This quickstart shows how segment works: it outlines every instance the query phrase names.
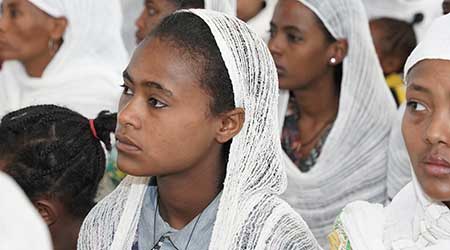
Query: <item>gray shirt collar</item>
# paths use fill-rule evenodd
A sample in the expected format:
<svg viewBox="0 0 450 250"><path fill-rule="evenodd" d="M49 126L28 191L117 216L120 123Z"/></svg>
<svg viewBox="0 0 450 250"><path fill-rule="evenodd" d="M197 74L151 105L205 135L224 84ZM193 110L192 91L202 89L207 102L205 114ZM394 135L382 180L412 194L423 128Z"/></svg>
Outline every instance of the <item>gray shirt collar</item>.
<svg viewBox="0 0 450 250"><path fill-rule="evenodd" d="M138 235L139 249L151 249L158 240L163 236L167 236L163 244L173 245L176 247L168 248L164 247L160 249L174 249L185 250L189 241L188 249L207 249L209 245L220 199L221 193L216 197L200 215L195 218L182 229L180 230L173 229L168 223L164 221L160 215L158 210L156 214L156 225L154 223L157 195L157 187L150 184L146 192L143 205L141 216L139 223ZM154 226L156 226L156 232L154 233Z"/></svg>

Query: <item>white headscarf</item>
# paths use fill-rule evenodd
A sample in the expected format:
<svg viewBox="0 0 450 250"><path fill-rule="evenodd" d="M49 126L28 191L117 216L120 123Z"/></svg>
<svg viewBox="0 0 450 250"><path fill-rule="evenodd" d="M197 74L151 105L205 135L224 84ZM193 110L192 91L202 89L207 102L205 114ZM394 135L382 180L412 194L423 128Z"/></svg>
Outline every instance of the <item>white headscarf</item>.
<svg viewBox="0 0 450 250"><path fill-rule="evenodd" d="M277 125L277 99L278 85L275 65L264 42L242 22L233 17L216 12L204 10L191 10L192 13L204 20L211 30L227 68L233 87L235 106L245 109L245 121L242 130L232 141L227 167L226 176L209 249L250 249L297 249L301 250L318 249L317 243L303 220L283 201L276 196L286 188L286 179L282 163L281 149ZM112 194L100 202L88 215L82 227L78 246L78 250L118 250L131 249L140 215L143 198L150 178L129 177L126 178Z"/></svg>
<svg viewBox="0 0 450 250"><path fill-rule="evenodd" d="M216 11L228 14L234 16L236 16L237 7L236 2L238 0L204 0L205 2L205 9L210 10Z"/></svg>
<svg viewBox="0 0 450 250"><path fill-rule="evenodd" d="M415 13L421 13L424 15L424 19L420 24L416 24L414 28L419 41L422 39L429 26L430 26L434 19L442 15L442 0L362 0L365 6L370 19L385 17L398 19L410 23L413 21Z"/></svg>
<svg viewBox="0 0 450 250"><path fill-rule="evenodd" d="M65 17L69 22L63 37L63 43L50 63L44 71L42 77L38 78L29 77L21 63L14 61L6 61L0 73L0 118L7 113L29 105L42 104L55 104L68 107L90 118L96 117L99 111L104 110L116 111L120 90L119 86L122 80L121 73L127 61L128 57L122 41L120 32L122 20L120 5L118 0L28 0L33 4L53 17Z"/></svg>
<svg viewBox="0 0 450 250"><path fill-rule="evenodd" d="M375 205L362 202L351 204L344 209L341 219L346 233L354 250L376 249L397 250L445 250L450 249L450 209L440 202L434 201L427 196L413 173L413 181L400 191L389 206L385 208L379 205ZM450 23L450 14L436 20L423 40L408 58L404 71L405 75L419 62L426 59L435 59L450 60L450 34L448 30Z"/></svg>
<svg viewBox="0 0 450 250"><path fill-rule="evenodd" d="M3 202L0 202L0 249L5 250L28 250L32 249L37 250L50 250L52 249L50 236L47 227L38 213L32 205L26 196L16 183L10 178L1 172L0 173L0 198Z"/></svg>
<svg viewBox="0 0 450 250"><path fill-rule="evenodd" d="M288 177L288 187L283 197L305 220L322 246L327 246L327 235L331 230L335 219L345 205L352 201L359 199L380 202L384 202L386 198L386 169L388 140L391 124L391 120L395 111L395 103L385 83L383 75L370 35L367 18L360 0L299 0L314 12L324 24L329 32L337 39L347 39L349 51L343 62L343 73L340 94L338 115L315 166L308 173L302 173L285 153L285 161ZM280 99L281 114L280 123L284 121L289 96L288 92L282 92Z"/></svg>
<svg viewBox="0 0 450 250"><path fill-rule="evenodd" d="M270 25L271 20L274 12L275 7L278 1L279 0L265 0L266 5L264 9L254 17L248 21L247 22L248 25L258 34L262 37L265 42L268 42L270 37L269 31Z"/></svg>

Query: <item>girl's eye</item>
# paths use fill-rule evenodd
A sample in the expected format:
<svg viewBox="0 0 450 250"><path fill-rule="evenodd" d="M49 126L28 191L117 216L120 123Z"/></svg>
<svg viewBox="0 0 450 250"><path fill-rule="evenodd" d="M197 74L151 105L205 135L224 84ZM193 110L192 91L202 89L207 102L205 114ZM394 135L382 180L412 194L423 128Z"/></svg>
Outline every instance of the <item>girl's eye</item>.
<svg viewBox="0 0 450 250"><path fill-rule="evenodd" d="M123 88L123 92L121 92L125 95L133 95L133 91L127 86L124 84L122 84L121 87Z"/></svg>
<svg viewBox="0 0 450 250"><path fill-rule="evenodd" d="M154 98L150 98L148 101L151 106L155 108L164 108L168 106L164 103Z"/></svg>
<svg viewBox="0 0 450 250"><path fill-rule="evenodd" d="M147 10L149 15L152 16L156 15L157 13L157 12L154 8L150 7L148 7Z"/></svg>
<svg viewBox="0 0 450 250"><path fill-rule="evenodd" d="M302 37L297 35L291 34L288 33L287 36L288 41L291 42L296 43L302 41Z"/></svg>
<svg viewBox="0 0 450 250"><path fill-rule="evenodd" d="M426 107L418 102L414 101L408 101L407 103L407 107L413 111L418 112L425 111L426 109Z"/></svg>
<svg viewBox="0 0 450 250"><path fill-rule="evenodd" d="M271 27L268 31L268 33L269 33L271 38L275 37L276 32L274 28Z"/></svg>

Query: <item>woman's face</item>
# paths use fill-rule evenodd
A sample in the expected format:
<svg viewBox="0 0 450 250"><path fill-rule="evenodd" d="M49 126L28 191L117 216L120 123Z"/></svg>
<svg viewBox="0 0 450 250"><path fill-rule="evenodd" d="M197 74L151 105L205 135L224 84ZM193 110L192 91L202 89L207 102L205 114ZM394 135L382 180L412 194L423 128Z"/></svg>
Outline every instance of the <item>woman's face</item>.
<svg viewBox="0 0 450 250"><path fill-rule="evenodd" d="M145 0L144 8L141 13L139 17L136 21L136 25L137 29L136 34L136 41L138 45L150 32L156 28L156 27L164 18L177 10L177 6L173 2L169 0Z"/></svg>
<svg viewBox="0 0 450 250"><path fill-rule="evenodd" d="M407 108L404 115L402 128L405 141L412 164L416 175L422 187L428 196L435 200L442 201L450 201L450 87L450 61L444 60L425 60L420 62L408 73L407 79Z"/></svg>
<svg viewBox="0 0 450 250"><path fill-rule="evenodd" d="M322 26L313 12L297 0L280 0L277 5L272 19L270 29L271 37L269 43L269 48L277 66L280 88L292 90L305 88L311 82L323 76L330 68L328 65L331 57L329 49L330 42L328 41Z"/></svg>
<svg viewBox="0 0 450 250"><path fill-rule="evenodd" d="M50 30L52 27L52 18L32 4L26 0L3 0L2 5L2 14L0 18L0 57L4 60L18 60L23 62L36 60L38 58L49 53Z"/></svg>
<svg viewBox="0 0 450 250"><path fill-rule="evenodd" d="M213 148L217 148L216 132L221 125L221 120L210 112L211 97L201 87L198 74L199 70L193 70L198 64L182 51L156 38L151 38L142 43L135 52L127 69L124 73L124 91L120 100L118 119L118 126L116 132L118 153L118 165L120 169L129 174L140 176L162 176L180 173L201 162L208 156Z"/></svg>

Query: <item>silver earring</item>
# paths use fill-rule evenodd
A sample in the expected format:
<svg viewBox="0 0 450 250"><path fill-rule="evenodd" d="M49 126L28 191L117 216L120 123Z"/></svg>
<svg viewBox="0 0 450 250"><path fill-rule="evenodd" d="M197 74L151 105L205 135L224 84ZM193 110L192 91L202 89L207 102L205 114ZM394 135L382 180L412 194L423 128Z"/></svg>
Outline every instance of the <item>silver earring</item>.
<svg viewBox="0 0 450 250"><path fill-rule="evenodd" d="M48 44L48 48L51 52L54 48L55 43L53 39L49 39Z"/></svg>
<svg viewBox="0 0 450 250"><path fill-rule="evenodd" d="M335 65L337 61L336 58L333 57L330 59L330 63L334 65L334 63Z"/></svg>

